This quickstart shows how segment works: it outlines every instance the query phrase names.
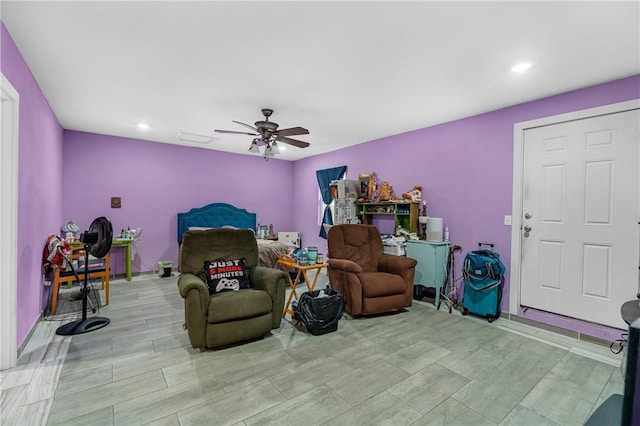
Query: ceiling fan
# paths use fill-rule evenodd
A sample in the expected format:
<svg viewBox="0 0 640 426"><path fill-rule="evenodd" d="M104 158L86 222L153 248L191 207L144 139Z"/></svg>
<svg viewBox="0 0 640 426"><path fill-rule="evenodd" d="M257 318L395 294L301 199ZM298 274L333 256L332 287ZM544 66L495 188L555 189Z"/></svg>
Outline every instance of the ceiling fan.
<svg viewBox="0 0 640 426"><path fill-rule="evenodd" d="M233 122L249 128L253 132L248 132L214 129L217 133L238 134L256 136L253 140L249 149L250 152L259 152L258 143L261 142L265 145L264 157L271 157L280 152L276 142L280 142L301 148L309 147L310 143L287 137L289 136L310 134L308 130L302 127L294 127L278 130L278 124L269 120L269 117L273 114L273 110L268 108L263 108L261 111L265 118L264 120L256 121L254 126L234 120Z"/></svg>

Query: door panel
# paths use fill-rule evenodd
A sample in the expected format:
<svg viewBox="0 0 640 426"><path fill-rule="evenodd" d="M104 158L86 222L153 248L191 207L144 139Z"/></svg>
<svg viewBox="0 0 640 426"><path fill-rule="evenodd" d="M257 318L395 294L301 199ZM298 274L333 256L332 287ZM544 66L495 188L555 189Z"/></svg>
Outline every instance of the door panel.
<svg viewBox="0 0 640 426"><path fill-rule="evenodd" d="M521 247L522 251L520 301L521 305L615 327L626 327L620 316L620 306L626 301L634 298L638 290L638 264L640 256L640 235L638 223L640 200L640 149L640 111L635 110L533 128L525 131L523 147L524 161Z"/></svg>
<svg viewBox="0 0 640 426"><path fill-rule="evenodd" d="M564 261L563 250L564 246L563 242L553 241L540 241L540 285L544 288L561 291L561 287Z"/></svg>
<svg viewBox="0 0 640 426"><path fill-rule="evenodd" d="M585 244L583 254L583 273L582 296L598 297L604 300L610 300L611 296L611 276L612 254L611 246L599 245Z"/></svg>

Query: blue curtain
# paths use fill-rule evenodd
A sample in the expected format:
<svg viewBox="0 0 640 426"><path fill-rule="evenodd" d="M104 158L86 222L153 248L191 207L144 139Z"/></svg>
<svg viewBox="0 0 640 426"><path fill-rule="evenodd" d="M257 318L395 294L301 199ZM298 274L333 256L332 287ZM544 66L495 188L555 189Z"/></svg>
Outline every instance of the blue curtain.
<svg viewBox="0 0 640 426"><path fill-rule="evenodd" d="M333 223L330 207L331 200L330 185L331 181L342 179L346 171L346 166L342 166L333 168L320 170L316 171L317 178L323 202L325 206L322 224L320 227L320 231L319 236L326 239L327 235L324 224L332 225Z"/></svg>

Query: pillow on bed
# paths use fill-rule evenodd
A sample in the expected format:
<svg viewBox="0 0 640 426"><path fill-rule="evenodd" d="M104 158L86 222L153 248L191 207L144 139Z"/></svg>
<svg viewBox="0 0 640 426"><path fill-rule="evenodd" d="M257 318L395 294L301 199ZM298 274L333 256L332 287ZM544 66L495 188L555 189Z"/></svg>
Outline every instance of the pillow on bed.
<svg viewBox="0 0 640 426"><path fill-rule="evenodd" d="M204 230L215 229L210 227L209 227L191 226L187 228L189 229L187 230Z"/></svg>
<svg viewBox="0 0 640 426"><path fill-rule="evenodd" d="M205 261L204 266L205 276L210 295L226 291L235 291L251 287L250 286L244 258L239 259L212 261Z"/></svg>
<svg viewBox="0 0 640 426"><path fill-rule="evenodd" d="M239 228L235 226L231 225L225 225L221 227L227 229L229 229L239 230L240 229L246 229L251 230L255 235L255 230L254 230L250 228Z"/></svg>

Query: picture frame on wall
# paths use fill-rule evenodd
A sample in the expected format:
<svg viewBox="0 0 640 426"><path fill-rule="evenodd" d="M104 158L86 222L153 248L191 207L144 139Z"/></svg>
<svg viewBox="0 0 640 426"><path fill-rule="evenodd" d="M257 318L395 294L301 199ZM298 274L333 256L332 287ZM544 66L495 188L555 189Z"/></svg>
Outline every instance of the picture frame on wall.
<svg viewBox="0 0 640 426"><path fill-rule="evenodd" d="M371 199L373 191L374 181L373 174L361 174L357 177L360 183L360 198L367 200Z"/></svg>

